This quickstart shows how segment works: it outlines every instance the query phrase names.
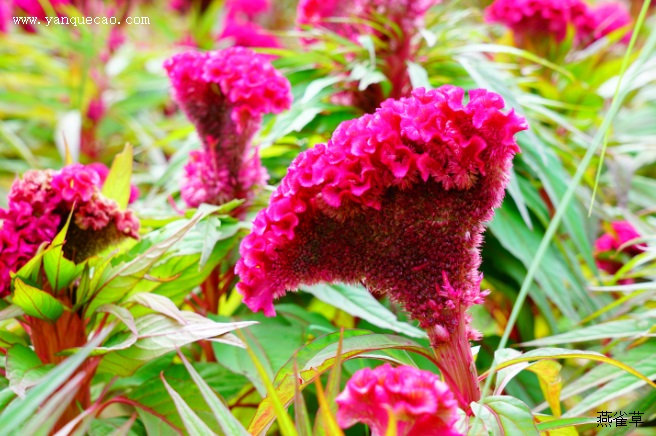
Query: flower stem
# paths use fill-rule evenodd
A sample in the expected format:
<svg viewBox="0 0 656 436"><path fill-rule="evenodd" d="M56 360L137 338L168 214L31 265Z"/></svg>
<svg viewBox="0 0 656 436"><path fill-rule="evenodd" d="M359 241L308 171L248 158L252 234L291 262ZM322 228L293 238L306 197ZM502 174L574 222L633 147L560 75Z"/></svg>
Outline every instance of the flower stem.
<svg viewBox="0 0 656 436"><path fill-rule="evenodd" d="M461 314L456 330L451 333L447 341L437 339L435 330L428 330L433 350L438 362L438 366L446 382L451 388L458 400L460 406L467 414L471 414L470 403L480 399L481 393L476 369L470 347L464 314Z"/></svg>

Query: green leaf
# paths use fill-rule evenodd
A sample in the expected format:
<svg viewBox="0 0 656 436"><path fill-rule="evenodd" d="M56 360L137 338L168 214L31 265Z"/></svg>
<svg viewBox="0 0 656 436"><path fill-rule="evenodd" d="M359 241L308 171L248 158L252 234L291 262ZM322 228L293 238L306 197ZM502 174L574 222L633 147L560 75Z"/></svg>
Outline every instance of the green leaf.
<svg viewBox="0 0 656 436"><path fill-rule="evenodd" d="M315 80L309 83L305 89L305 93L298 103L305 104L309 102L318 95L322 90L335 84L340 82L342 78L335 76L326 76Z"/></svg>
<svg viewBox="0 0 656 436"><path fill-rule="evenodd" d="M540 346L572 343L579 342L602 340L611 338L642 337L648 335L653 328L653 323L646 319L625 319L627 320L612 321L574 330L561 334L526 342L521 345L526 346Z"/></svg>
<svg viewBox="0 0 656 436"><path fill-rule="evenodd" d="M48 436L58 420L62 415L70 403L74 400L74 396L82 386L82 382L87 373L83 371L74 376L60 389L51 396L48 400L20 431L24 434L34 436Z"/></svg>
<svg viewBox="0 0 656 436"><path fill-rule="evenodd" d="M529 435L539 436L539 432L534 422L530 409L522 402L514 397L504 396L490 396L478 402L471 403L471 407L476 417L481 420L488 434L495 436L512 436L516 435L531 436Z"/></svg>
<svg viewBox="0 0 656 436"><path fill-rule="evenodd" d="M413 88L424 88L428 90L432 88L428 75L425 69L419 64L410 61L406 61L409 76Z"/></svg>
<svg viewBox="0 0 656 436"><path fill-rule="evenodd" d="M27 315L44 320L56 321L61 316L64 310L63 304L51 295L45 292L23 282L20 278L16 277L14 281L14 285L15 289L12 301L15 305L19 306Z"/></svg>
<svg viewBox="0 0 656 436"><path fill-rule="evenodd" d="M59 364L50 372L48 377L41 383L30 390L24 399L16 399L0 413L0 427L4 433L10 434L32 417L41 404L66 382L90 354L93 349L105 339L106 335L102 333L91 341L76 354L68 358Z"/></svg>
<svg viewBox="0 0 656 436"><path fill-rule="evenodd" d="M427 338L426 333L422 330L404 322L398 320L396 316L373 297L367 290L360 286L353 286L337 284L319 284L312 286L301 286L300 289L313 295L320 300L329 304L355 317L361 318L379 327L389 329L408 336L418 338Z"/></svg>
<svg viewBox="0 0 656 436"><path fill-rule="evenodd" d="M276 376L273 382L276 391L285 407L289 406L297 391L304 389L320 376L334 365L337 351L339 347L340 333L336 332L318 338L296 351L295 355L283 366ZM373 355L373 351L382 350L387 353L394 350L403 350L415 352L431 360L430 352L411 340L397 336L376 334L365 330L345 330L342 348L341 359L345 361L363 354L370 358L395 361L395 355ZM270 426L276 416L268 396L261 402L248 430L253 434L260 434ZM403 363L413 365L411 360ZM294 371L295 366L301 370L298 372Z"/></svg>
<svg viewBox="0 0 656 436"><path fill-rule="evenodd" d="M118 205L119 209L123 210L127 207L130 195L130 181L132 173L133 155L133 150L131 144L126 144L123 152L117 154L114 159L102 189L102 194L109 199L115 200Z"/></svg>
<svg viewBox="0 0 656 436"><path fill-rule="evenodd" d="M54 365L44 365L32 348L18 344L7 350L6 363L6 376L9 381L9 388L13 390L20 398L24 398L26 394L26 389L36 385L44 378Z"/></svg>
<svg viewBox="0 0 656 436"><path fill-rule="evenodd" d="M25 312L22 308L15 304L11 304L0 311L0 321L9 319L16 318L25 314Z"/></svg>
<svg viewBox="0 0 656 436"><path fill-rule="evenodd" d="M85 309L86 316L90 316L101 304L114 303L126 297L139 283L153 266L159 261L161 257L185 236L189 230L197 224L200 220L213 211L213 209L201 207L192 219L186 223L181 222L176 231L163 241L146 249L143 253L136 255L114 267L110 266L102 268L102 271L95 273L89 286L89 297L90 301ZM95 280L99 273L99 278Z"/></svg>
<svg viewBox="0 0 656 436"><path fill-rule="evenodd" d="M138 338L130 348L112 351L105 355L97 371L123 376L129 376L146 363L151 360L175 349L199 340L214 338L232 344L240 344L237 339L227 333L231 331L252 325L252 322L218 323L192 312L180 311L180 316L184 321L184 323L177 322L169 317L158 314L151 314L138 318L135 322Z"/></svg>
<svg viewBox="0 0 656 436"><path fill-rule="evenodd" d="M64 226L59 232L50 244L48 248L44 253L43 258L43 265L48 281L55 293L66 287L75 279L79 272L74 262L65 258L63 252L63 247L68 230L73 211L71 211Z"/></svg>
<svg viewBox="0 0 656 436"><path fill-rule="evenodd" d="M598 418L587 418L584 417L580 418L561 418L551 419L538 423L537 427L540 432L544 432L552 430L571 427L579 425L593 424L598 422ZM541 416L535 416L539 419L544 418Z"/></svg>
<svg viewBox="0 0 656 436"><path fill-rule="evenodd" d="M161 295L149 293L138 293L133 295L126 300L126 303L134 302L169 317L182 324L186 323L186 321L180 310L175 305L171 300Z"/></svg>
<svg viewBox="0 0 656 436"><path fill-rule="evenodd" d="M248 432L243 426L235 417L230 410L212 390L199 374L187 360L181 352L177 353L199 389L206 402L209 406L222 429L226 435L235 436L249 436Z"/></svg>
<svg viewBox="0 0 656 436"><path fill-rule="evenodd" d="M643 382L647 383L656 389L656 384L647 377L629 366L615 359L610 358L600 353L589 351L554 348L543 348L527 352L518 357L501 362L496 362L493 368L497 371L519 363L549 359L587 359L607 363L622 369L633 376L638 378ZM480 376L480 378L485 378L489 375L489 371Z"/></svg>
<svg viewBox="0 0 656 436"><path fill-rule="evenodd" d="M215 435L205 423L194 412L184 400L167 382L162 372L160 377L169 394L174 402L177 410L190 436L196 436Z"/></svg>

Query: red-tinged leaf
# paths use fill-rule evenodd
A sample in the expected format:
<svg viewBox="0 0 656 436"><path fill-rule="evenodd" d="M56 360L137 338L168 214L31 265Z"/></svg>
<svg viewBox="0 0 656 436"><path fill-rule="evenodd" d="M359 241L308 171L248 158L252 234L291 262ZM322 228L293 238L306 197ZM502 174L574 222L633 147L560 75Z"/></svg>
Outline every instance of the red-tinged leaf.
<svg viewBox="0 0 656 436"><path fill-rule="evenodd" d="M64 310L63 304L51 295L41 290L27 284L17 277L14 281L15 290L13 295L12 302L23 310L27 315L44 320L55 321L60 317Z"/></svg>
<svg viewBox="0 0 656 436"><path fill-rule="evenodd" d="M469 433L471 435L476 435L480 434L481 426L484 426L485 434L489 434L493 436L513 436L517 435L528 436L539 436L539 432L535 424L532 413L526 404L516 398L508 396L490 396L480 401L471 404L472 411L479 420L473 423Z"/></svg>

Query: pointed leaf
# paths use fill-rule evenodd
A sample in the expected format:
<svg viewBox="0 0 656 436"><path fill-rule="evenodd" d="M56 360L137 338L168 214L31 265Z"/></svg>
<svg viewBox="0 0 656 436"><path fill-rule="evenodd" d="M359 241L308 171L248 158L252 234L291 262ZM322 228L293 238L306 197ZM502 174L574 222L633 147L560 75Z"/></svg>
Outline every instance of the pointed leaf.
<svg viewBox="0 0 656 436"><path fill-rule="evenodd" d="M196 436L215 435L205 423L196 415L192 409L183 399L167 382L162 372L160 377L169 394L173 400L180 416L190 436Z"/></svg>
<svg viewBox="0 0 656 436"><path fill-rule="evenodd" d="M6 376L9 381L9 388L15 392L20 398L24 398L26 394L26 389L36 385L44 378L54 365L44 365L32 348L18 344L7 350L5 369L6 371Z"/></svg>
<svg viewBox="0 0 656 436"><path fill-rule="evenodd" d="M531 436L539 436L539 433L534 422L531 412L527 405L514 397L506 396L490 396L480 401L471 404L472 411L482 422L486 430L490 435L497 436L512 436L516 435ZM472 431L475 431L476 426L472 426Z"/></svg>
<svg viewBox="0 0 656 436"><path fill-rule="evenodd" d="M27 315L44 320L55 321L60 317L64 310L63 304L51 295L41 290L27 284L23 282L20 278L16 277L14 281L14 285L15 289L12 301L15 305L19 306Z"/></svg>
<svg viewBox="0 0 656 436"><path fill-rule="evenodd" d="M122 152L116 155L114 159L102 189L102 194L109 199L115 200L118 205L119 209L123 210L127 207L130 195L130 180L132 175L133 151L131 144L127 144Z"/></svg>
<svg viewBox="0 0 656 436"><path fill-rule="evenodd" d="M237 436L249 436L248 432L243 426L235 417L230 410L212 390L209 386L187 360L182 353L178 352L180 358L194 381L198 387L206 402L214 414L214 416L219 423L222 429L226 435Z"/></svg>
<svg viewBox="0 0 656 436"><path fill-rule="evenodd" d="M151 314L138 318L135 323L138 334L138 339L130 348L113 351L105 355L97 371L123 376L128 376L149 361L175 349L199 340L208 339L227 334L231 331L252 325L252 322L218 323L192 312L186 312L180 311L181 315L187 324L182 324L166 316L158 314Z"/></svg>

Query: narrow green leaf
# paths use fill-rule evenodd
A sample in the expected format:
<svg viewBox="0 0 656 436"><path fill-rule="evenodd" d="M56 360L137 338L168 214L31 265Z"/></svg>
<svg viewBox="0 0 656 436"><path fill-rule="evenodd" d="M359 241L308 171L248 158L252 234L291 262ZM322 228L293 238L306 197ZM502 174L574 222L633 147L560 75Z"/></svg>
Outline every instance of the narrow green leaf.
<svg viewBox="0 0 656 436"><path fill-rule="evenodd" d="M235 417L230 410L213 391L188 361L181 352L177 353L194 381L198 387L204 399L211 409L225 434L232 436L249 436L248 432L243 426Z"/></svg>
<svg viewBox="0 0 656 436"><path fill-rule="evenodd" d="M606 323L602 323L588 327L577 329L561 334L526 342L520 345L527 346L544 346L580 342L602 340L611 338L640 337L647 336L653 328L653 323L646 319L627 319L625 320L611 321Z"/></svg>
<svg viewBox="0 0 656 436"><path fill-rule="evenodd" d="M16 277L14 281L14 285L15 289L12 301L15 305L19 306L27 315L45 320L55 321L60 317L64 310L63 304L51 295L43 291L24 283L20 278Z"/></svg>
<svg viewBox="0 0 656 436"><path fill-rule="evenodd" d="M32 417L41 404L61 386L63 385L85 360L94 348L98 345L106 338L106 334L101 333L91 341L76 354L68 358L59 364L50 372L48 377L41 383L30 390L24 399L16 399L0 413L0 427L4 433L10 434Z"/></svg>
<svg viewBox="0 0 656 436"><path fill-rule="evenodd" d="M587 418L584 417L580 418L560 418L547 421L541 422L537 424L537 429L541 432L545 432L551 430L562 428L577 426L578 425L593 424L598 422L598 418Z"/></svg>
<svg viewBox="0 0 656 436"><path fill-rule="evenodd" d="M37 436L48 436L56 423L68 406L74 399L74 397L82 385L81 382L87 374L83 371L77 374L52 396L27 423L22 429L21 432L26 435Z"/></svg>
<svg viewBox="0 0 656 436"><path fill-rule="evenodd" d="M250 348L247 348L248 353L253 361L258 372L266 388L268 394L267 397L273 406L280 430L283 436L299 436L284 406L268 376L256 356Z"/></svg>
<svg viewBox="0 0 656 436"><path fill-rule="evenodd" d="M180 416L190 436L195 436L216 435L211 430L183 399L167 382L162 372L160 377L169 394L173 400Z"/></svg>
<svg viewBox="0 0 656 436"><path fill-rule="evenodd" d="M9 319L16 318L25 314L25 311L19 306L15 304L11 304L5 308L0 311L0 321Z"/></svg>

